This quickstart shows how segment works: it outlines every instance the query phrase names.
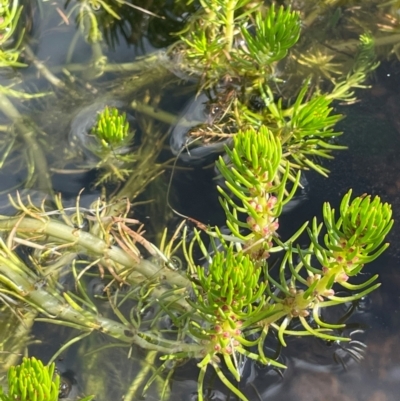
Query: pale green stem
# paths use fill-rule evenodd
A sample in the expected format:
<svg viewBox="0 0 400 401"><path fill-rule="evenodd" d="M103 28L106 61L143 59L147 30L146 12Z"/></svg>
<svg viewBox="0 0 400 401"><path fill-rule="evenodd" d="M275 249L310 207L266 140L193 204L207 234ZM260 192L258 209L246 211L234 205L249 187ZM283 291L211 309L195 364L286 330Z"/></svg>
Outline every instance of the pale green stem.
<svg viewBox="0 0 400 401"><path fill-rule="evenodd" d="M91 44L92 52L92 58L94 62L96 62L104 57L103 54L100 42L95 42Z"/></svg>
<svg viewBox="0 0 400 401"><path fill-rule="evenodd" d="M135 165L135 169L123 186L113 198L113 200L119 200L125 198L132 200L138 196L144 189L147 185L162 173L166 164L164 165L156 163L156 160L162 150L165 138L157 138L150 132L148 132L140 151L140 161ZM116 215L115 213L116 209L111 206L110 211L108 215Z"/></svg>
<svg viewBox="0 0 400 401"><path fill-rule="evenodd" d="M188 344L161 339L162 346L149 342L142 338L134 328L93 313L88 309L84 309L78 306L71 305L58 294L52 294L50 288L43 289L33 282L32 274L25 273L19 265L1 255L0 257L0 271L1 275L14 283L14 290L19 296L24 298L31 304L37 305L57 322L70 322L79 327L84 331L99 331L113 338L129 344L135 344L145 349L149 349L161 352L164 354L173 354L179 352L185 352L198 355L203 347L195 344Z"/></svg>
<svg viewBox="0 0 400 401"><path fill-rule="evenodd" d="M130 385L127 391L123 397L124 401L133 401L137 399L140 399L140 395L139 391L146 385L147 377L152 371L156 367L156 363L157 353L151 350L145 357L144 361L141 361L141 368L140 373L136 375L136 376ZM158 376L156 377L160 379L162 377Z"/></svg>
<svg viewBox="0 0 400 401"><path fill-rule="evenodd" d="M261 312L257 314L256 319L251 317L243 322L243 327L249 327L253 325L258 323L264 326L268 326L276 322L282 318L282 317L287 316L289 311L287 309L282 303L272 304L266 304L266 308L264 313L266 317L264 319Z"/></svg>
<svg viewBox="0 0 400 401"><path fill-rule="evenodd" d="M34 320L38 313L37 311L28 311L22 316L16 317L15 315L11 315L7 320L2 322L2 330L6 329L5 336L7 337L0 343L0 376L6 373L8 369L18 363L29 340L31 329L34 323Z"/></svg>
<svg viewBox="0 0 400 401"><path fill-rule="evenodd" d="M229 55L232 49L234 33L235 23L234 14L237 1L238 0L228 0L226 6L226 15L225 36L225 50Z"/></svg>
<svg viewBox="0 0 400 401"><path fill-rule="evenodd" d="M66 64L68 64L71 62L73 55L77 42L80 37L81 33L79 30L76 30L75 34L74 34L73 38L70 43L66 56ZM59 71L56 70L54 71L52 68L53 72L61 72L62 71L62 67ZM78 64L82 67L88 68L87 67L81 64Z"/></svg>
<svg viewBox="0 0 400 401"><path fill-rule="evenodd" d="M177 68L173 63L168 60L164 52L156 52L144 57L139 59L132 62L115 64L111 63L107 63L103 68L103 72L140 72L145 71L162 64L167 67L169 63L171 68ZM65 70L72 72L79 72L84 71L88 69L88 64L80 63L69 63L69 62L64 65L50 67L51 73L60 73Z"/></svg>
<svg viewBox="0 0 400 401"><path fill-rule="evenodd" d="M156 266L147 260L143 259L139 262L122 249L116 246L111 246L101 239L87 232L66 225L60 222L52 220L42 220L26 217L22 219L19 217L10 218L5 216L0 216L0 230L10 231L14 228L19 232L34 234L45 234L59 240L63 243L71 243L71 246L80 247L84 248L88 253L100 259L105 266L110 259L126 268L134 268L135 271L150 279L161 277L171 284L181 288L190 288L191 285L189 280L178 272Z"/></svg>
<svg viewBox="0 0 400 401"><path fill-rule="evenodd" d="M322 294L327 290L327 286L330 281L331 281L332 277L333 276L337 277L336 276L343 272L344 274L344 270L342 265L338 263L336 266L330 267L327 274L322 277L318 280L318 284L315 288L314 292L316 297L317 296L321 294Z"/></svg>
<svg viewBox="0 0 400 401"><path fill-rule="evenodd" d="M177 124L178 120L177 116L162 110L158 109L156 110L153 106L139 102L135 100L131 103L131 107L135 110L141 113L145 114L149 117L168 124L173 125Z"/></svg>
<svg viewBox="0 0 400 401"><path fill-rule="evenodd" d="M216 12L215 7L211 6L212 7L207 7L207 4L200 1L201 4L204 9L205 13L205 17L204 17L207 22L205 25L206 27L206 31L208 39L210 43L216 40L216 32L214 24L215 24L216 16Z"/></svg>
<svg viewBox="0 0 400 401"><path fill-rule="evenodd" d="M18 111L6 96L0 94L0 108L9 119L13 121L19 132L26 143L27 149L31 152L34 162L36 173L36 177L38 184L38 189L50 194L53 194L53 190L45 153L44 153L42 148L36 140L35 127L29 127L23 122L23 118Z"/></svg>
<svg viewBox="0 0 400 401"><path fill-rule="evenodd" d="M400 33L395 34L390 35L373 38L374 45L377 47L379 46L394 45L398 44L400 41ZM333 49L340 51L345 51L349 52L353 51L360 46L360 40L349 40L345 41L336 44L334 43L330 44Z"/></svg>

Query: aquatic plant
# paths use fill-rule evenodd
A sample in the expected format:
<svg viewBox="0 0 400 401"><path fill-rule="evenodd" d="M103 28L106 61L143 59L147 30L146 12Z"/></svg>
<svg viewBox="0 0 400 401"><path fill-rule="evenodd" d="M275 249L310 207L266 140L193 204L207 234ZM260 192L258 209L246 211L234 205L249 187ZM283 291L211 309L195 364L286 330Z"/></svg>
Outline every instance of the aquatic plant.
<svg viewBox="0 0 400 401"><path fill-rule="evenodd" d="M97 182L98 185L106 181L116 181L122 182L125 178L131 174L131 170L127 167L135 162L137 158L132 150L133 131L131 131L125 113L120 113L117 108L111 108L107 106L98 114L96 125L92 127L91 134L96 140L96 144L89 145L89 149L99 160L95 168L100 171L100 177Z"/></svg>
<svg viewBox="0 0 400 401"><path fill-rule="evenodd" d="M0 385L0 400L5 401L19 400L22 401L56 401L59 399L60 377L55 368L54 362L48 366L44 366L42 362L33 357L29 358L24 358L20 365L10 367L7 374L7 395ZM83 397L80 401L90 401L94 396Z"/></svg>
<svg viewBox="0 0 400 401"><path fill-rule="evenodd" d="M16 29L18 25L23 7L18 1L2 0L0 4L0 16L1 20L0 25L0 67L22 67L26 65L19 61L21 50L21 43L23 39L24 31L20 32L18 38L12 38L16 33ZM11 46L9 44L13 42Z"/></svg>
<svg viewBox="0 0 400 401"><path fill-rule="evenodd" d="M75 337L69 337L51 359L50 363L75 343L83 342L79 355L91 370L97 365L95 357L110 347L127 347L131 358L135 346L147 352L141 373L129 385L123 399L128 400L147 394L156 383L160 399L168 399L170 381L180 365L192 359L198 365L198 400L204 400L207 372L212 368L226 388L242 400L248 399L237 384L241 379L243 362L249 360L278 369L286 369L278 354L270 354L265 342L275 334L280 346L286 346L286 336L313 336L329 341L350 341L340 335L346 324L324 320L323 309L358 300L377 288L377 274L362 283L351 279L386 250L385 238L393 224L391 207L376 196L352 196L351 190L343 197L337 214L329 202L324 204L321 221L306 222L286 240L279 237L280 214L301 188L304 170L312 169L326 176L330 173L322 159L331 158L333 151L345 149L336 142L340 136L335 127L342 116L334 112L333 101L354 102L354 88L364 88L367 75L376 68L375 40L371 33L357 32L353 57L343 52L330 52L338 43L322 50L310 38L315 15L307 1L302 11L245 0L202 0L168 51L114 67L103 54L99 14L104 13L118 21L121 2L78 2L64 18L76 13L80 32L92 51L88 64L72 65L71 59L76 41L72 42L64 71L69 71L71 80L62 80L32 56L32 61L43 75L72 104L77 103L69 128L67 158L50 172L47 161L58 144L29 121L24 121L6 97L0 104L30 148L39 149L30 165L28 185L49 192L51 200L39 205L17 193L9 199L16 212L14 216L0 215L0 300L14 317L1 341L2 352L22 352L30 340L27 332L34 321L75 328ZM179 144L174 154L186 162L201 162L214 153L221 153L215 164L220 178L218 189L228 229L208 226L188 216L187 221L195 225L193 231L183 221L172 235L164 228L151 237L133 215L135 198L172 163L162 154L169 125L177 123L170 141ZM51 172L65 172L65 165L73 161L83 171L96 170L100 198L87 206L78 195L73 205L52 192ZM195 117L184 115L178 120L168 109L169 85L193 80L181 91L191 90L199 96L187 110L202 109ZM96 81L103 73L125 69L136 76L112 83L111 95L97 100L102 87ZM111 338L112 343L95 347L84 340L97 334ZM106 380L101 373L89 383L106 397ZM28 329L12 341L8 333L16 322ZM72 73L88 69L80 78L84 85L78 86ZM307 233L310 244L300 247L297 239ZM187 262L181 267L177 262L177 256ZM131 121L124 112L134 111ZM11 154L15 142L5 150Z"/></svg>
<svg viewBox="0 0 400 401"><path fill-rule="evenodd" d="M2 401L6 401L18 399L22 401L40 400L41 401L46 400L57 401L60 382L60 378L55 372L55 364L45 367L40 360L33 358L24 358L20 365L10 367L7 375L8 383L8 394L4 394L4 389L0 388L0 397Z"/></svg>
<svg viewBox="0 0 400 401"><path fill-rule="evenodd" d="M160 367L161 371L167 368L167 362L200 357L199 399L202 399L203 383L207 366L212 366L222 381L241 399L247 399L229 380L220 364L221 358L236 380L241 380L238 365L239 354L266 364L284 368L280 362L264 355L263 344L270 330L276 329L281 343L285 345L284 335L300 335L309 334L329 340L342 341L347 339L330 333L334 329L344 328L342 324L324 322L319 318L321 309L361 298L378 287L376 275L362 284L349 284L348 279L360 272L365 263L372 261L388 247L382 242L393 224L390 206L381 203L380 198L359 197L350 202L350 191L342 200L339 219L327 203L324 208L324 225L314 222L309 230L310 244L308 250L295 247L293 243L305 226L290 239L282 243L276 235L277 225L273 220L274 229L264 233L248 224L250 236L222 235L217 228L209 232L213 253L208 252L197 231L188 248L182 243L188 263L188 276L174 268L167 252L162 253L128 225L136 223L124 215L108 216L109 206L98 204L90 211L77 208L71 217L64 216L65 222L52 218L53 212L41 211L19 204L22 214L13 219L7 218L0 219L0 229L9 231L8 246L3 241L0 259L0 276L4 292L15 299L26 303L46 316L35 320L62 324L77 329L81 332L71 343L98 331L124 343L160 352L167 361ZM87 292L85 276L94 265L108 272L112 280L104 289L113 311L120 321L103 317ZM41 268L34 273L11 249L12 244L21 242L29 246L31 237L43 251L32 257L32 263ZM148 322L143 321L139 310L155 308L157 316L165 311L177 327L165 338L157 329L157 317ZM72 271L76 281L77 293L58 288L57 278L66 261L72 262ZM268 252L276 252L286 250L279 272L279 278L274 278L268 264ZM258 196L258 201L267 203L275 193L277 211L282 207L282 197L266 179L268 191ZM252 204L254 200L248 197L248 214L253 213L270 227L270 209L263 210ZM194 261L194 246L196 242L210 264L207 271ZM132 290L120 299L111 290L114 281L131 286ZM144 259L136 244L141 245L158 259L158 265ZM358 292L348 296L335 296L334 285ZM299 320L305 330L291 330L289 324L294 318ZM76 229L76 222L85 220L92 221L87 228ZM239 220L226 213L231 226L238 225ZM265 135L264 144L271 138L267 130L262 130L258 135ZM322 244L319 240L323 225L327 233ZM217 249L214 238L219 238L223 245L223 249ZM49 264L44 261L56 252L58 256ZM240 142L236 142L233 153L241 153L244 149L239 150ZM77 255L86 255L78 264L74 261ZM121 311L126 306L131 312L125 317ZM189 287L193 288L195 299L189 297ZM297 264L293 262L293 253L301 259ZM319 266L310 260L316 255ZM258 171L258 166L252 165L249 170ZM192 338L190 343L181 340L186 337ZM234 168L230 168L228 175L234 173ZM258 241L249 244L248 238ZM307 320L311 313L314 322Z"/></svg>

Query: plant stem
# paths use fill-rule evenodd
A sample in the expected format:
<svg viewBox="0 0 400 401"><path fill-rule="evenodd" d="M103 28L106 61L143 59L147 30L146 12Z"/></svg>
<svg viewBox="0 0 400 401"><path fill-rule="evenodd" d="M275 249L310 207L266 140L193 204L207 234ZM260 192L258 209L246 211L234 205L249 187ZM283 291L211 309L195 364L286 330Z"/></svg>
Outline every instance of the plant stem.
<svg viewBox="0 0 400 401"><path fill-rule="evenodd" d="M226 5L226 15L225 36L225 49L228 55L230 53L232 49L235 23L234 25L234 16L235 8L237 1L238 0L228 0L227 4Z"/></svg>
<svg viewBox="0 0 400 401"><path fill-rule="evenodd" d="M184 352L197 354L201 351L202 347L195 344L189 344L161 339L164 345L160 345L147 341L144 337L153 338L145 333L141 334L131 326L128 326L97 314L96 315L89 310L73 305L49 287L43 289L39 285L35 285L35 278L30 274L23 271L24 266L19 266L17 262L1 255L0 258L0 281L5 278L13 283L13 289L19 297L27 300L33 307L38 306L39 310L51 316L52 321L61 323L68 322L72 323L73 327L78 328L83 331L91 331L95 330L104 333L113 338L129 344L135 344L145 349L150 349L167 354L171 354L179 352Z"/></svg>
<svg viewBox="0 0 400 401"><path fill-rule="evenodd" d="M180 288L190 288L190 282L186 277L175 271L170 270L166 268L161 268L142 258L139 263L133 257L117 246L111 246L102 239L91 234L75 228L53 220L41 220L28 217L23 218L19 217L10 218L6 216L0 216L0 230L10 231L14 228L18 234L18 232L33 234L45 234L59 240L63 243L71 243L71 246L80 247L84 248L90 255L93 255L106 265L110 259L120 265L126 268L134 268L135 271L150 279L154 279L158 277L164 278L167 282Z"/></svg>
<svg viewBox="0 0 400 401"><path fill-rule="evenodd" d="M39 73L43 75L51 84L57 87L62 89L66 89L66 84L61 80L54 75L42 62L37 59L32 51L28 45L25 45L25 53L29 60L31 60L37 69Z"/></svg>
<svg viewBox="0 0 400 401"><path fill-rule="evenodd" d="M394 45L400 42L400 33L399 33L373 38L374 45L377 47L379 46ZM345 51L349 52L353 51L360 46L360 40L347 40L349 41L344 41L336 44L332 42L331 47L338 51Z"/></svg>
<svg viewBox="0 0 400 401"><path fill-rule="evenodd" d="M11 312L10 309L4 311L5 305L1 305L0 310L2 317L2 323L0 331L0 376L4 375L10 367L16 365L20 359L26 346L30 339L30 332L38 312L34 311L22 312L22 308L18 310L18 315Z"/></svg>
<svg viewBox="0 0 400 401"><path fill-rule="evenodd" d="M22 117L18 111L5 95L0 94L0 108L9 119L12 120L26 143L26 147L31 154L34 161L34 166L37 173L36 177L38 184L38 189L53 195L53 191L51 179L48 168L46 156L41 147L36 140L35 135L35 127L28 127L24 122Z"/></svg>
<svg viewBox="0 0 400 401"><path fill-rule="evenodd" d="M179 120L177 116L165 111L158 109L156 109L152 106L135 100L131 103L131 107L135 110L146 115L151 118L166 123L170 125L176 125Z"/></svg>
<svg viewBox="0 0 400 401"><path fill-rule="evenodd" d="M139 73L144 71L149 70L162 64L167 67L170 63L171 69L176 66L168 60L164 52L159 51L151 54L145 57L142 57L132 62L126 63L122 63L116 64L108 63L101 68L105 72L134 72ZM65 70L72 72L80 72L88 70L88 64L80 63L69 63L65 64L66 65L53 66L49 68L52 73L60 73Z"/></svg>

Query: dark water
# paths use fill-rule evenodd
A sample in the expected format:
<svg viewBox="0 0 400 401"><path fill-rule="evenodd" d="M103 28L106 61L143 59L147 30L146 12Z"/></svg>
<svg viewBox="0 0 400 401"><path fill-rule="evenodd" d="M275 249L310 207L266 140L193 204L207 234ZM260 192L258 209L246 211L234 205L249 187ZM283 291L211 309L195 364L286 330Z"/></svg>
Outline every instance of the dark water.
<svg viewBox="0 0 400 401"><path fill-rule="evenodd" d="M349 150L336 153L334 161L328 164L331 170L330 178L326 179L315 174L309 174L310 188L310 199L289 215L282 218L282 225L286 217L288 222L320 215L323 202L328 201L337 207L342 196L352 187L354 196L366 193L380 196L382 200L392 205L395 222L394 227L388 238L391 245L384 255L363 269L363 279L377 273L380 277L381 286L358 305L350 321L359 332L352 336L356 340L364 342L367 346L360 362L349 357L349 353L338 352L344 358L344 367L334 363L332 357L338 350L338 344L318 344L318 340L311 339L308 345L290 344L287 350L289 368L281 385L274 394L262 399L275 400L334 401L339 400L386 401L397 400L400 389L400 360L398 351L400 344L398 334L400 327L400 297L398 289L400 282L400 233L397 221L399 216L400 204L399 168L400 140L399 110L400 106L400 82L398 78L400 67L398 63L383 63L372 80L373 89L358 93L360 101L353 105L345 107L338 105L337 110L347 116L338 126L344 133L339 142L348 146ZM315 363L318 357L322 358L319 364ZM349 347L342 342L344 348Z"/></svg>

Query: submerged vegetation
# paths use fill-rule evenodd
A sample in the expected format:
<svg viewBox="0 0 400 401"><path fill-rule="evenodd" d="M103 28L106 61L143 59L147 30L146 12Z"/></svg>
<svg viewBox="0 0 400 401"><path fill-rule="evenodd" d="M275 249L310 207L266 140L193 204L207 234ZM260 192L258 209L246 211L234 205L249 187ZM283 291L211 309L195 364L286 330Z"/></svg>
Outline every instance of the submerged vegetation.
<svg viewBox="0 0 400 401"><path fill-rule="evenodd" d="M197 400L205 400L215 381L214 372L225 393L247 401L246 389L240 386L244 367L251 363L284 371L283 350L289 336L313 336L327 341L350 342L344 321L326 321L324 310L343 304L350 310L350 305L379 287L377 274L364 281L354 277L388 248L385 238L393 224L391 206L369 195L354 196L349 189L336 211L327 201L323 206L322 221L305 222L288 239L280 236L280 217L305 185L304 171L313 170L327 177L330 173L324 161L343 149L336 126L343 116L335 112L335 102L350 104L356 101L356 89L367 88L367 76L377 68L381 57L398 57L398 15L396 2L371 1L358 7L327 2L315 10L315 1L257 2L249 0L152 1L149 10L127 1L67 1L64 11L49 2L22 6L16 1L2 3L1 67L13 77L1 85L0 104L4 122L0 129L1 168L18 176L14 185L3 189L4 214L0 216L0 319L0 378L8 373L9 381L25 369L45 370L52 396L37 399L73 398L69 391L53 394L60 381L52 364L72 352L79 365L80 394L94 394L97 400L117 399L134 400L147 395L164 400L173 399L173 379L183 364L196 369ZM170 202L174 195L174 172L215 162L221 211L225 213L226 227L207 225L187 215L175 227ZM39 16L42 29L54 30L55 40L74 32L63 64L39 60L29 28ZM32 330L39 324L46 324L50 334L57 326L62 345L51 356L46 369L37 360L26 359L16 368L21 355L30 355L36 341ZM152 50L131 62L112 61L113 51L121 42ZM56 177L78 177L90 190L55 190ZM54 16L61 18L65 28L56 34ZM0 393L3 400L13 399L14 387L8 384L9 396ZM139 213L150 214L151 222L143 226ZM112 371L102 363L110 357ZM177 117L176 103L185 111ZM269 346L270 339L276 339L275 350ZM168 186L163 178L173 174Z"/></svg>

